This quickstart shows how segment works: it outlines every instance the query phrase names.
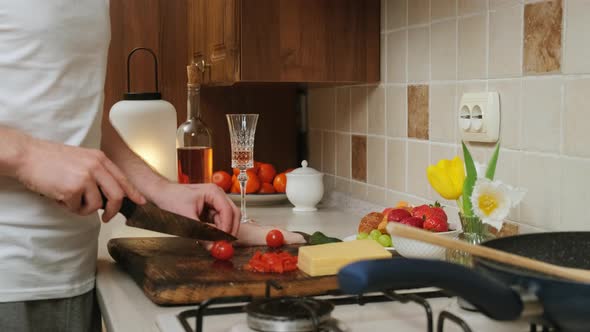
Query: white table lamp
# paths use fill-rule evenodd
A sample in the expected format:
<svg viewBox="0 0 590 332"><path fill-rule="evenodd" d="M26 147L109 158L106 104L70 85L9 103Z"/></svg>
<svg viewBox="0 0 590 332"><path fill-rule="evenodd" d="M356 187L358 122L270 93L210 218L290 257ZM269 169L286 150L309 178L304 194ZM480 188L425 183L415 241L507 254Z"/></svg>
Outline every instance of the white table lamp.
<svg viewBox="0 0 590 332"><path fill-rule="evenodd" d="M177 181L176 127L176 111L173 105L161 98L161 94L158 90L157 58L152 50L145 48L135 48L129 55L127 61L127 91L124 95L124 100L118 102L110 109L109 118L113 126L131 149L142 158L153 168L162 175L172 181ZM139 50L145 50L152 54L154 59L156 92L130 93L130 61L133 54Z"/></svg>

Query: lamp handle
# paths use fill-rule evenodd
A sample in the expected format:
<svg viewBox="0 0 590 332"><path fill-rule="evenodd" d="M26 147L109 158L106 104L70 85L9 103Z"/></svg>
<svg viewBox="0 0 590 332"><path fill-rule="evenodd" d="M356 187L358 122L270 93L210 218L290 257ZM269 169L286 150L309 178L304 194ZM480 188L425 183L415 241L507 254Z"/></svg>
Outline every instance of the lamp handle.
<svg viewBox="0 0 590 332"><path fill-rule="evenodd" d="M152 56L154 61L154 66L155 80L156 92L158 92L159 91L158 86L158 62L156 54L151 49L142 47L138 47L138 48L133 49L130 53L127 58L127 92L130 93L131 91L130 65L130 62L132 57L134 53L140 50L144 50L149 52Z"/></svg>

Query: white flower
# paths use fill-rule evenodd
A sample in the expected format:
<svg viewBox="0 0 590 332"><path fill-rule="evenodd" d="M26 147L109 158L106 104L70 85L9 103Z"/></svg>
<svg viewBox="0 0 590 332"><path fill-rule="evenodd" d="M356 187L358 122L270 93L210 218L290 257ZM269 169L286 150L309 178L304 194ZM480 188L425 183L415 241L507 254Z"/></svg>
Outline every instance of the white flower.
<svg viewBox="0 0 590 332"><path fill-rule="evenodd" d="M510 208L514 207L520 203L525 194L525 190L518 188L514 188L499 181L492 181L486 178L477 178L471 198L474 214L481 218L483 222L491 224L495 227L499 224L500 226L509 213Z"/></svg>
<svg viewBox="0 0 590 332"><path fill-rule="evenodd" d="M485 178L486 173L487 169L487 165L483 164L480 163L474 160L474 164L476 169L477 177L478 178Z"/></svg>

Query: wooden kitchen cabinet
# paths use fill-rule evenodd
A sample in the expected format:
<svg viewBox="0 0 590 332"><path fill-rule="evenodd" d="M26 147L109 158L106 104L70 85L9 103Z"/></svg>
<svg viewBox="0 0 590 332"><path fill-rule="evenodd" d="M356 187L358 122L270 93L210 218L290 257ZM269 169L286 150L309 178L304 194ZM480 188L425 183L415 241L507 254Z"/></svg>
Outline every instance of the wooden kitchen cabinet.
<svg viewBox="0 0 590 332"><path fill-rule="evenodd" d="M111 37L105 86L105 97L104 108L106 117L113 104L120 100L126 90L126 59L130 51L136 47L144 47L151 48L159 58L159 86L163 99L172 103L176 109L178 125L186 120L187 91L186 58L188 52L189 27L186 14L189 9L189 4L194 5L198 1L188 0L110 0ZM227 123L225 113L259 113L260 117L256 132L256 143L255 158L260 161L273 163L279 171L298 166L297 117L296 110L297 96L297 87L293 84L244 84L240 85L204 87L201 92L201 108L205 122L213 132L214 160L214 170L231 170L231 154ZM153 91L154 85L153 61L147 52L137 52L131 65L132 91L139 92ZM230 63L223 59L223 47L235 47L228 43L224 43L224 29L216 32L217 42L211 44L216 46L215 68L231 68ZM233 2L224 0L208 1L217 4ZM224 71L213 71L213 75L227 75ZM220 5L215 11L221 13L226 7ZM228 81L217 76L211 76L216 80Z"/></svg>
<svg viewBox="0 0 590 332"><path fill-rule="evenodd" d="M188 0L188 19L189 31L188 60L205 63L203 84L218 85L229 85L239 82L286 82L309 83L358 83L379 81L380 47L380 0Z"/></svg>

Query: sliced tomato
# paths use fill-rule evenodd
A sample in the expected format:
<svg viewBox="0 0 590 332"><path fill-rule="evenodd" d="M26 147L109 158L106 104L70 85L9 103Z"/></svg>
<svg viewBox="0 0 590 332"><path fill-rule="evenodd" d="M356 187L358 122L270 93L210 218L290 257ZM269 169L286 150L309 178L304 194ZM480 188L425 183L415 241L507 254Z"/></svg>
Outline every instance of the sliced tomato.
<svg viewBox="0 0 590 332"><path fill-rule="evenodd" d="M253 256L248 263L244 265L244 269L248 271L259 272L283 273L285 272L297 270L297 256L292 255L287 252L267 252L263 254L257 251Z"/></svg>

